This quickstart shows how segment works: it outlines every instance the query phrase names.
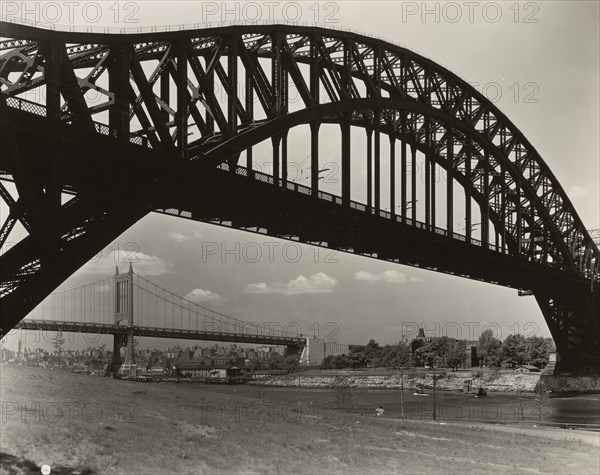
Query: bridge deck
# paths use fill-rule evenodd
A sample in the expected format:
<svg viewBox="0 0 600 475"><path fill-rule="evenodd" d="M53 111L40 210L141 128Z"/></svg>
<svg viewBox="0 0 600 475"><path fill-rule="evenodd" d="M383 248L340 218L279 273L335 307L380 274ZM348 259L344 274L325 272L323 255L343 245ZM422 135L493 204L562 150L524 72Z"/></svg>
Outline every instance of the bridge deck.
<svg viewBox="0 0 600 475"><path fill-rule="evenodd" d="M256 344L290 346L302 347L306 345L306 338L238 333L173 329L135 326L131 327L121 325L101 324L77 322L24 319L14 329L21 330L56 331L83 333L117 335L131 335L141 337L154 337L180 339L247 343Z"/></svg>

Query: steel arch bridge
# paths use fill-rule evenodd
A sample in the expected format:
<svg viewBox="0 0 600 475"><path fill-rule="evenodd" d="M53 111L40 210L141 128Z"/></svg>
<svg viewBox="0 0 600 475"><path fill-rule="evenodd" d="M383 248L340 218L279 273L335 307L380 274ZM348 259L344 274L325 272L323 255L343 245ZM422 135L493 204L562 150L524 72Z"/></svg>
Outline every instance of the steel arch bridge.
<svg viewBox="0 0 600 475"><path fill-rule="evenodd" d="M2 198L11 210L0 232L2 246L18 221L29 234L0 257L2 334L6 333L67 277L139 219L153 211L285 238L515 288L536 297L561 356L561 372L600 373L600 253L558 181L534 148L509 119L464 80L429 59L392 44L357 34L313 27L283 25L237 26L157 33L121 34L59 32L2 22L0 49ZM291 136L302 128L310 155L310 185L299 183L288 175ZM341 182L334 194L323 191L319 174L325 160L339 163ZM267 145L272 174L257 172L256 153ZM321 158L319 140L325 134L337 153ZM439 170L445 171L446 180L438 184ZM63 193L73 197L64 203Z"/></svg>

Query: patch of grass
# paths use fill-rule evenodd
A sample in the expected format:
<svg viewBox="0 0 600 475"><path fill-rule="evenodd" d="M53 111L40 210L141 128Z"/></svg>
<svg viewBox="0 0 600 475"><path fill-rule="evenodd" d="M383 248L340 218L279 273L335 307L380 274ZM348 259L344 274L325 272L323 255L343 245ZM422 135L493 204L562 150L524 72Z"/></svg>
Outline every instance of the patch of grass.
<svg viewBox="0 0 600 475"><path fill-rule="evenodd" d="M25 376L47 375L43 369L3 366L0 372L0 401L22 403L31 408L52 404L69 405L74 409L70 418L66 415L52 423L29 416L27 422L23 422L20 413L8 416L0 428L0 448L2 452L2 473L10 473L16 459L39 474L39 466L47 463L53 467L52 474L68 459L70 467L64 473L289 473L451 473L522 472L530 470L554 473L600 473L598 447L583 442L549 438L549 430L528 434L503 432L492 427L461 423L442 425L429 422L378 418L340 411L315 412L305 405L299 413L293 405L281 404L276 391L265 391L259 401L252 387L246 391L200 385L150 384L141 389L139 383L86 376L86 385L79 385L82 376L65 372L55 372L53 380ZM81 413L86 404L93 404L95 410ZM12 454L6 463L4 454Z"/></svg>

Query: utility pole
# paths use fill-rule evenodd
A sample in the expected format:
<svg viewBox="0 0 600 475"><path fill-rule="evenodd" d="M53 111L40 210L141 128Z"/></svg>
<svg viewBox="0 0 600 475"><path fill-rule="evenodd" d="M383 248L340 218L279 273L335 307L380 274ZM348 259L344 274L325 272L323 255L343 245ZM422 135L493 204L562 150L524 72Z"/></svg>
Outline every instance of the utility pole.
<svg viewBox="0 0 600 475"><path fill-rule="evenodd" d="M433 420L436 421L436 382L437 378L434 369L433 378Z"/></svg>

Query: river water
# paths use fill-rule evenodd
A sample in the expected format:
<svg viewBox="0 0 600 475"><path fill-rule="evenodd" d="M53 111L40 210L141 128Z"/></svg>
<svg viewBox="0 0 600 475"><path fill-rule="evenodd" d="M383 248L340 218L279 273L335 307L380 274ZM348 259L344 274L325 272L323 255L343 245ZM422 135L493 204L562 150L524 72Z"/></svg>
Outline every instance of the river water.
<svg viewBox="0 0 600 475"><path fill-rule="evenodd" d="M574 426L591 429L600 427L600 394L559 395L549 394L540 399L537 395L528 393L520 396L515 393L490 393L485 397L475 397L474 395L439 391L435 395L430 391L425 395L416 395L414 390L391 390L361 389L319 389L268 387L249 385L228 386L201 385L201 390L210 392L235 394L248 397L257 404L268 404L300 408L301 413L319 416L326 416L340 410L361 415L371 415L380 404L384 408L386 417L406 417L410 419L429 420L433 418L434 398L437 419L447 421L466 421L496 423L539 423L563 426Z"/></svg>

